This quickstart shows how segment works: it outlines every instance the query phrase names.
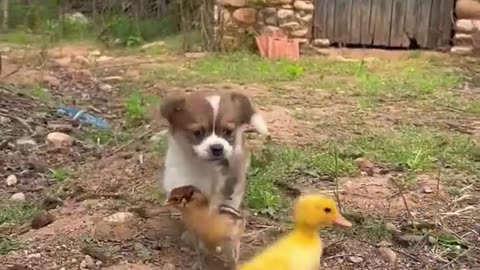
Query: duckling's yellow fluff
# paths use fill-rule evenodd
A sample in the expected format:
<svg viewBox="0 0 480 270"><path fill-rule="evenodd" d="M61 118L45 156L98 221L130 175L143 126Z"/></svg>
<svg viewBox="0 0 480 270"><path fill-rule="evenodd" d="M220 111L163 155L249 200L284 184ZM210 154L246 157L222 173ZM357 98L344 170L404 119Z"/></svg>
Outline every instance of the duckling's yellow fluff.
<svg viewBox="0 0 480 270"><path fill-rule="evenodd" d="M249 261L241 266L238 270L318 270L320 266L320 260L322 253L322 242L318 230L331 225L337 225L345 227L352 227L351 223L341 216L334 201L317 194L303 195L297 200L294 206L294 216L295 226L294 230L277 241L271 246Z"/></svg>

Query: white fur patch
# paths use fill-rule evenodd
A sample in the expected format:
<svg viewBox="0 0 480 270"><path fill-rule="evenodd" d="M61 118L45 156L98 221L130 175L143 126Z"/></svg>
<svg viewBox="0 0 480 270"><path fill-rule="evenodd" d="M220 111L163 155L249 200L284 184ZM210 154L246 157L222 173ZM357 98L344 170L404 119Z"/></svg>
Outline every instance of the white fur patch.
<svg viewBox="0 0 480 270"><path fill-rule="evenodd" d="M258 112L251 116L250 123L257 131L258 132L263 135L267 135L269 134L268 129L266 122L262 116L258 113Z"/></svg>
<svg viewBox="0 0 480 270"><path fill-rule="evenodd" d="M216 157L211 156L211 152L210 148L212 145L219 144L223 146L224 150L224 157L228 159L230 158L233 152L233 148L225 139L218 136L213 133L211 135L207 137L198 145L193 146L193 148L195 152L200 158L208 160Z"/></svg>
<svg viewBox="0 0 480 270"><path fill-rule="evenodd" d="M218 95L215 95L211 96L207 96L206 98L208 102L209 102L213 109L213 122L215 126L215 124L218 113L220 105L220 96Z"/></svg>

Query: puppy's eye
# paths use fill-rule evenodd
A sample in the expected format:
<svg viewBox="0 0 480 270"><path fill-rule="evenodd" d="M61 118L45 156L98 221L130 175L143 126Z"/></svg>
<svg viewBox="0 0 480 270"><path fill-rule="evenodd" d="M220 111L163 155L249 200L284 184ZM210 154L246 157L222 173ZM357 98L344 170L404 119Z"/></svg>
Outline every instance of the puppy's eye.
<svg viewBox="0 0 480 270"><path fill-rule="evenodd" d="M331 212L331 208L326 208L323 210L327 213L330 213Z"/></svg>
<svg viewBox="0 0 480 270"><path fill-rule="evenodd" d="M200 138L203 137L204 133L204 130L203 129L199 129L194 131L193 130L193 134L196 138Z"/></svg>
<svg viewBox="0 0 480 270"><path fill-rule="evenodd" d="M231 136L233 132L231 129L224 128L222 132L224 136Z"/></svg>

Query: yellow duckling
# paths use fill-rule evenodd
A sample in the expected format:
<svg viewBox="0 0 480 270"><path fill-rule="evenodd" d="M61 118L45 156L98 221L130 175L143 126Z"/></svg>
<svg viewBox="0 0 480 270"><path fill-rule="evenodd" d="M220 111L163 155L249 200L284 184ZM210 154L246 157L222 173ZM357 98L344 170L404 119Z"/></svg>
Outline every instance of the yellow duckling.
<svg viewBox="0 0 480 270"><path fill-rule="evenodd" d="M349 228L353 225L343 217L339 212L334 201L319 195L302 195L294 205L294 216L295 226L294 230L275 242L271 246L249 261L241 266L238 270L318 270L320 267L320 260L322 253L322 242L318 230L331 225L337 225Z"/></svg>

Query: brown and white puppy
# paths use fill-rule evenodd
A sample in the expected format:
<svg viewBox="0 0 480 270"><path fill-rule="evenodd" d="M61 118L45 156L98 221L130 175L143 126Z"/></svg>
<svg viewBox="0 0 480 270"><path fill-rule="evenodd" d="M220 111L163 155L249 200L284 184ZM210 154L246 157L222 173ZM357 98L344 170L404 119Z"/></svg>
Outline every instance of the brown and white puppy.
<svg viewBox="0 0 480 270"><path fill-rule="evenodd" d="M168 120L170 127L168 137L168 148L165 160L163 187L167 193L180 186L193 185L199 188L211 202L211 207L216 208L221 204L225 204L235 209L239 209L242 202L246 186L246 177L249 161L249 157L243 133L247 125L251 124L259 133L267 135L268 131L266 123L262 117L255 109L252 103L245 95L233 92L222 93L206 92L201 91L167 98L161 106L161 115Z"/></svg>

